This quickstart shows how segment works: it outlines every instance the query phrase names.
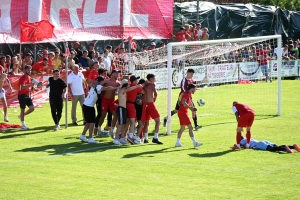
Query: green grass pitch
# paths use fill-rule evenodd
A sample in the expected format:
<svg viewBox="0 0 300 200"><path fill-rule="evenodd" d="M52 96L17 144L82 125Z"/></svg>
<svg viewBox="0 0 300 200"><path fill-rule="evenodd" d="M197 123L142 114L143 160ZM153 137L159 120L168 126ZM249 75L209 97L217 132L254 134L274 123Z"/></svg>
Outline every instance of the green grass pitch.
<svg viewBox="0 0 300 200"><path fill-rule="evenodd" d="M236 123L231 110L231 102L235 100L247 103L255 109L258 115L254 123L252 131L253 138L260 140L268 140L277 144L300 144L300 81L282 81L282 113L281 117L276 117L276 81L269 85L271 93L262 96L261 88L267 83L260 83L253 85L240 85L220 86L199 91L193 96L195 101L200 97L206 99L206 105L198 109L199 123L204 127L195 133L196 139L205 144L195 150L187 132L183 133L182 142L185 146L181 148L174 148L179 123L176 115L172 119L172 136L162 136L167 130L161 126L160 140L165 143L161 145L148 144L141 145L114 146L110 138L96 138L101 144L89 144L80 142L78 138L83 128L81 121L79 126L74 126L54 132L49 105L45 104L43 109L38 108L26 118L26 123L31 129L27 131L23 131L11 129L0 131L0 199L39 199L73 199L165 199L300 199L300 153L289 154L284 152L278 153L254 150L233 151L228 148L234 144ZM157 106L165 116L166 104L166 91L159 91ZM10 123L19 124L18 116L20 108L9 108ZM173 104L177 99L178 90L173 90ZM229 94L236 90L234 98ZM247 92L250 88L252 92L250 97ZM80 111L78 106L78 115L81 119ZM60 124L64 123L64 114Z"/></svg>

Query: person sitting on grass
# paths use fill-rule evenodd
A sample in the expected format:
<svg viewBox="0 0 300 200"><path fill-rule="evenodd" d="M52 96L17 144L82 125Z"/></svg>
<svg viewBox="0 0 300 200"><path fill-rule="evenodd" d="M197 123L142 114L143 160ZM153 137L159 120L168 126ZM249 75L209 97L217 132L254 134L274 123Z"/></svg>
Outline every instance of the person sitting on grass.
<svg viewBox="0 0 300 200"><path fill-rule="evenodd" d="M288 145L279 145L279 146L271 142L264 140L258 141L254 139L251 139L250 142L249 148L262 150L271 151L285 151L289 153L293 153L293 150L291 149L295 149L298 152L300 152L300 149L298 145L296 144L292 145L294 146ZM247 140L242 137L242 140L240 141L240 145L245 148L247 144Z"/></svg>

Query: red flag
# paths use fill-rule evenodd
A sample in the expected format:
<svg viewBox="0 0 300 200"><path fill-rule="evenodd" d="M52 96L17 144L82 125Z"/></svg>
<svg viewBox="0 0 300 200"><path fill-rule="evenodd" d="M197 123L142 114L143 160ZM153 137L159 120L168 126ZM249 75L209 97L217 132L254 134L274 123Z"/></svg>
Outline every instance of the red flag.
<svg viewBox="0 0 300 200"><path fill-rule="evenodd" d="M31 23L27 22L22 19L21 20L21 35L20 40L21 42L34 41L39 41L46 38L52 38L54 27L49 21L45 20L40 21L35 23Z"/></svg>

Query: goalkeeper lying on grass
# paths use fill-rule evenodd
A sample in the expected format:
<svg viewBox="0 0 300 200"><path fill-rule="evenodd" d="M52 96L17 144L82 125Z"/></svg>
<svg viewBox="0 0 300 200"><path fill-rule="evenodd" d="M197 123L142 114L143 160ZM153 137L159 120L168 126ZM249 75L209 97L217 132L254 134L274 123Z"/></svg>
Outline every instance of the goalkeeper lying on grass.
<svg viewBox="0 0 300 200"><path fill-rule="evenodd" d="M292 145L294 146L284 145L279 145L279 146L275 144L265 140L259 141L255 140L251 138L250 143L249 149L250 148L262 150L271 151L285 151L289 153L293 153L293 150L291 149L295 149L298 152L300 152L300 149L297 144ZM247 144L247 140L242 137L242 139L240 143L241 146L245 148L245 147Z"/></svg>

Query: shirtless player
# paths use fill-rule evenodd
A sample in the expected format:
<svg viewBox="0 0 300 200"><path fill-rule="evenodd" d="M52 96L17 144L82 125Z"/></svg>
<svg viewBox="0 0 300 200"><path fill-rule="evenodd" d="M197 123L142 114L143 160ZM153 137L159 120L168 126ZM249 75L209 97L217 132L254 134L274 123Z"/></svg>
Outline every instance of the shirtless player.
<svg viewBox="0 0 300 200"><path fill-rule="evenodd" d="M117 145L125 144L127 143L125 137L126 132L124 129L127 119L127 111L126 107L127 101L127 95L126 93L134 90L138 88L142 88L142 86L140 85L129 87L127 79L123 79L121 83L121 87L118 92L118 99L119 103L117 108L118 124L117 130L115 136L113 143ZM121 137L119 140L119 135L121 132Z"/></svg>
<svg viewBox="0 0 300 200"><path fill-rule="evenodd" d="M162 142L158 140L158 135L160 123L160 116L154 104L154 101L155 103L157 97L157 93L154 82L155 82L155 75L153 74L148 74L147 77L148 82L145 84L144 91L145 92L143 102L142 121L145 124L144 129L144 135L146 139L148 136L149 121L151 118L154 119L155 123L155 130L154 137L152 140L153 143L159 144L163 144Z"/></svg>
<svg viewBox="0 0 300 200"><path fill-rule="evenodd" d="M4 73L4 69L0 64L0 99L2 103L3 107L4 115L4 120L5 122L9 122L9 120L7 116L7 104L6 100L5 91L3 87L3 86L6 80L9 86L11 91L12 91L12 87L10 82L8 78L7 79L7 75L8 74Z"/></svg>
<svg viewBox="0 0 300 200"><path fill-rule="evenodd" d="M116 90L117 89L113 90L106 91L102 97L102 106L101 104L102 109L101 112L102 110L101 116L99 122L99 126L100 130L106 116L108 109L112 112L113 117L112 124L112 129L111 127L110 134L113 139L113 133L116 123L117 119L115 103L115 94ZM120 71L114 70L113 69L111 73L111 77L109 80L105 81L105 85L107 86L118 87L120 86L120 82L117 79Z"/></svg>

